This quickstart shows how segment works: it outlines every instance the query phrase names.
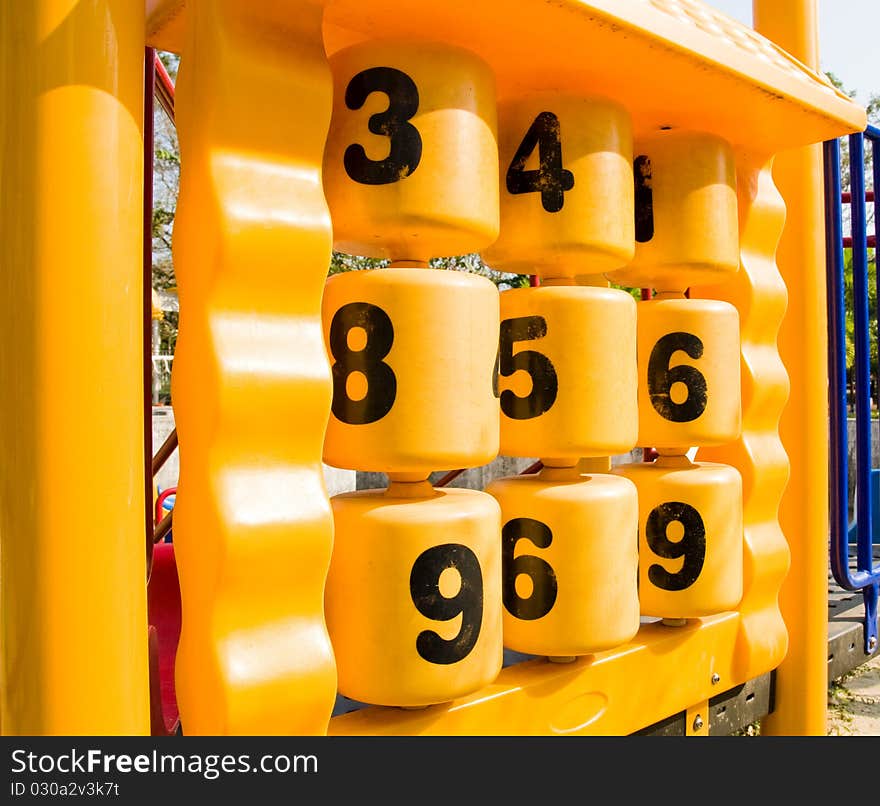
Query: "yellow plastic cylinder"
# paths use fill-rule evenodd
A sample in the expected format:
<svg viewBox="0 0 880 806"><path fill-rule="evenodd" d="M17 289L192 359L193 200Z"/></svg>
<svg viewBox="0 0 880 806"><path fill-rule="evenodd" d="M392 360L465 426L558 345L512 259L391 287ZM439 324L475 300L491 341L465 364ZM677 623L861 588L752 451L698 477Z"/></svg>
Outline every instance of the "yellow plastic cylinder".
<svg viewBox="0 0 880 806"><path fill-rule="evenodd" d="M741 427L740 341L738 311L730 303L714 300L675 298L661 298L638 303L638 367L639 445L685 454L688 447L724 444L738 438Z"/></svg>
<svg viewBox="0 0 880 806"><path fill-rule="evenodd" d="M330 60L334 81L334 106L324 157L324 186L334 225L335 247L341 251L368 256L425 261L432 257L477 252L497 238L499 226L497 118L494 76L487 64L470 52L440 43L402 40L365 42L335 53Z"/></svg>
<svg viewBox="0 0 880 806"><path fill-rule="evenodd" d="M674 129L659 132L652 137L636 143L634 152L635 202L635 255L633 261L615 276L615 281L629 286L654 288L658 291L683 291L694 283L708 284L718 282L737 271L739 263L735 160L731 147L724 140L709 134Z"/></svg>
<svg viewBox="0 0 880 806"><path fill-rule="evenodd" d="M499 106L499 133L501 228L499 238L482 253L487 264L502 271L551 277L573 277L578 274L602 274L629 264L635 254L632 164L632 127L629 114L621 105L603 98L578 97L559 93L534 93L503 101Z"/></svg>
<svg viewBox="0 0 880 806"><path fill-rule="evenodd" d="M547 456L577 459L584 456L603 456L629 451L636 443L638 431L636 341L636 301L626 292L609 288L562 286L544 286L536 288L512 289L501 293L501 322L499 346L498 382L501 424L500 453L511 456Z"/></svg>
<svg viewBox="0 0 880 806"><path fill-rule="evenodd" d="M464 489L432 489L427 482L394 482L387 491L368 490L338 495L332 499L335 522L335 542L326 589L326 617L337 663L339 692L361 702L392 706L415 707L448 701L480 689L494 680L502 665L500 508L495 500L484 492Z"/></svg>
<svg viewBox="0 0 880 806"><path fill-rule="evenodd" d="M420 472L426 476L435 469L485 465L497 455L499 440L499 410L493 386L499 327L499 295L493 283L480 276L438 269L388 269L334 275L327 280L323 301L324 334L334 381L333 405L324 446L324 461L337 467L386 472Z"/></svg>
<svg viewBox="0 0 880 806"><path fill-rule="evenodd" d="M613 472L632 480L638 489L639 523L639 592L642 616L667 618L689 618L715 614L736 608L743 596L743 542L742 481L739 472L731 466L705 462L691 463L686 456L661 456L652 463L636 463L619 466Z"/></svg>
<svg viewBox="0 0 880 806"><path fill-rule="evenodd" d="M564 468L545 468L537 474L498 479L486 488L498 501L502 511L503 613L504 645L524 653L554 656L583 655L617 646L631 639L639 629L637 525L638 504L636 487L628 479L608 474L582 476L576 467Z"/></svg>

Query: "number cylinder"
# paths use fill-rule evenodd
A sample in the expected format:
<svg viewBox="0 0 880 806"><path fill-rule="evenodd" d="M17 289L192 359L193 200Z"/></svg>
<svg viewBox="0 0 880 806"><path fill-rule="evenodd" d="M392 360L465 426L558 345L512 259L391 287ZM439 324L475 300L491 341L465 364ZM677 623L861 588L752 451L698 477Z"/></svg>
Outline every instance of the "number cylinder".
<svg viewBox="0 0 880 806"><path fill-rule="evenodd" d="M738 438L741 426L740 344L738 311L730 303L714 300L675 298L661 298L638 303L638 375L639 445L656 447L662 452L685 453L688 447L723 444Z"/></svg>
<svg viewBox="0 0 880 806"><path fill-rule="evenodd" d="M544 286L536 288L514 289L502 292L498 379L501 414L500 452L510 456L571 458L611 455L631 450L636 443L638 428L636 354L636 303L628 293L610 288L562 286Z"/></svg>
<svg viewBox="0 0 880 806"><path fill-rule="evenodd" d="M659 291L683 291L693 284L712 284L737 271L739 263L735 162L729 143L713 135L681 130L668 130L635 144L635 256L630 264L615 275L615 281L629 286L653 288Z"/></svg>
<svg viewBox="0 0 880 806"><path fill-rule="evenodd" d="M743 594L743 529L741 476L734 467L706 462L691 463L686 456L661 456L652 463L636 463L619 466L613 472L633 481L638 489L639 526L639 593L642 615L665 618L688 618L715 614L736 608Z"/></svg>
<svg viewBox="0 0 880 806"><path fill-rule="evenodd" d="M537 475L502 478L491 483L486 490L498 499L502 514L503 623L504 645L519 652L552 656L584 655L617 646L631 639L639 629L637 526L638 506L636 487L625 477L601 474L583 476L573 468L545 468Z"/></svg>
<svg viewBox="0 0 880 806"><path fill-rule="evenodd" d="M497 238L499 227L497 116L494 77L490 68L473 53L441 43L403 40L367 42L337 52L330 60L334 83L333 111L324 157L324 188L333 219L335 246L340 251L375 257L426 261L432 257L464 254L479 251Z"/></svg>
<svg viewBox="0 0 880 806"><path fill-rule="evenodd" d="M635 255L632 164L632 128L629 114L621 105L603 98L576 97L557 93L537 93L506 100L499 105L499 132L501 227L498 239L484 251L483 257L493 268L516 273L560 277L609 272L628 264Z"/></svg>
<svg viewBox="0 0 880 806"><path fill-rule="evenodd" d="M341 494L331 499L335 521L335 541L326 588L326 619L338 667L339 692L348 697L372 704L413 707L448 701L479 689L494 680L502 664L500 513L497 502L484 492L462 489L432 489L428 483L395 482L385 491L365 491Z"/></svg>
<svg viewBox="0 0 880 806"><path fill-rule="evenodd" d="M327 279L323 301L323 326L334 383L333 403L324 445L324 461L333 466L364 471L423 473L425 478L434 469L479 466L496 458L499 442L499 412L493 389L493 370L497 352L499 321L499 295L493 283L485 278L461 272L417 268L375 270L334 275Z"/></svg>

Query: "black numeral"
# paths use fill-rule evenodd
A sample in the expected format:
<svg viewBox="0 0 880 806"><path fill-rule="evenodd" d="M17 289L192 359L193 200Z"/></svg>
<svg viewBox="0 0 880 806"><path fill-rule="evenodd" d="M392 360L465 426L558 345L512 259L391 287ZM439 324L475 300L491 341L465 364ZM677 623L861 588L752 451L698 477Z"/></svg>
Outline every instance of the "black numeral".
<svg viewBox="0 0 880 806"><path fill-rule="evenodd" d="M544 337L548 331L546 321L542 316L533 315L502 320L500 327L499 354L499 368L501 376L508 377L518 370L525 370L532 378L532 390L528 396L517 397L512 390L503 390L500 395L500 406L505 415L513 419L521 420L537 417L549 410L555 402L558 391L558 381L555 368L549 358L537 351L523 350L514 355L513 346L515 342L535 340Z"/></svg>
<svg viewBox="0 0 880 806"><path fill-rule="evenodd" d="M483 610L483 583L479 560L471 549L459 544L442 544L424 551L416 560L412 568L410 578L410 591L413 602L420 613L428 618L438 621L448 621L462 614L460 631L454 638L446 640L433 630L424 630L417 636L416 650L423 659L431 663L448 665L460 661L472 651L480 634ZM440 575L448 568L454 568L460 576L460 588L456 595L448 598L443 596L439 588Z"/></svg>
<svg viewBox="0 0 880 806"><path fill-rule="evenodd" d="M559 120L553 112L540 112L532 123L514 156L506 173L506 185L508 192L515 195L533 192L540 193L543 208L548 212L554 213L560 211L564 204L564 192L569 191L574 187L574 175L563 167ZM524 166L537 145L540 164L538 170L525 170Z"/></svg>
<svg viewBox="0 0 880 806"><path fill-rule="evenodd" d="M332 412L337 419L347 424L360 425L374 422L385 416L392 408L396 395L396 377L390 366L382 361L390 352L394 338L393 325L386 312L379 307L365 302L352 302L341 307L335 313L330 326L329 339L330 351L336 362L331 366L333 382ZM355 372L363 373L367 382L367 393L362 399L354 400L348 396L347 383L349 376ZM365 330L366 340L362 350L351 350L348 343L349 332L356 327Z"/></svg>
<svg viewBox="0 0 880 806"><path fill-rule="evenodd" d="M691 359L698 359L702 357L704 349L702 341L695 335L685 332L674 332L665 335L656 342L649 359L647 374L647 383L649 395L654 409L664 418L673 422L692 422L702 415L707 405L707 382L701 372L694 367L687 365L679 365L670 368L669 363L674 353L683 350ZM673 402L670 395L671 386L675 383L683 383L687 389L687 398L681 403Z"/></svg>
<svg viewBox="0 0 880 806"><path fill-rule="evenodd" d="M350 178L359 183L371 185L390 184L401 180L413 173L419 165L422 152L422 141L419 132L409 121L419 109L419 94L416 85L408 75L397 69L388 67L375 67L363 71L354 76L346 89L345 100L347 107L352 110L359 110L373 92L385 93L389 99L388 109L380 113L373 114L367 123L370 133L389 137L390 141L389 155L383 160L374 161L367 157L364 147L360 144L349 145L344 154L344 167Z"/></svg>
<svg viewBox="0 0 880 806"><path fill-rule="evenodd" d="M686 589L696 581L703 567L706 550L706 535L704 523L700 514L694 507L682 502L668 502L655 507L648 516L645 529L647 544L656 555L665 559L685 558L681 570L672 574L659 564L652 564L648 570L648 578L653 585L664 590L677 591ZM680 523L684 530L683 537L677 541L671 541L667 535L667 527L674 522Z"/></svg>
<svg viewBox="0 0 880 806"><path fill-rule="evenodd" d="M650 158L643 155L637 157L634 161L634 200L635 222L635 240L640 243L650 242L654 235L653 197L652 190L652 168Z"/></svg>
<svg viewBox="0 0 880 806"><path fill-rule="evenodd" d="M502 535L503 585L502 592L504 606L514 617L524 620L534 620L545 616L552 608L557 598L558 588L556 576L552 567L541 558L531 555L514 556L516 544L521 539L527 539L539 548L548 548L552 541L552 532L546 524L531 518L524 517L510 520L503 526ZM528 598L521 598L516 591L516 579L522 573L532 578L533 590Z"/></svg>

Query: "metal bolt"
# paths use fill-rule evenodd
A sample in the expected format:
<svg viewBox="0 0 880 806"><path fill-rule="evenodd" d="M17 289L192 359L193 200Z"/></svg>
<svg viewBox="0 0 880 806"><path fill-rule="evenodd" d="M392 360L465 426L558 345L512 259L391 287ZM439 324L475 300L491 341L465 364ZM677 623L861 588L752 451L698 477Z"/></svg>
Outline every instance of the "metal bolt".
<svg viewBox="0 0 880 806"><path fill-rule="evenodd" d="M713 673L711 677L711 681L712 685L717 685L720 681L721 679L719 674L717 673Z"/></svg>
<svg viewBox="0 0 880 806"><path fill-rule="evenodd" d="M695 718L693 723L693 727L694 731L698 731L702 729L704 723L701 715L697 714Z"/></svg>

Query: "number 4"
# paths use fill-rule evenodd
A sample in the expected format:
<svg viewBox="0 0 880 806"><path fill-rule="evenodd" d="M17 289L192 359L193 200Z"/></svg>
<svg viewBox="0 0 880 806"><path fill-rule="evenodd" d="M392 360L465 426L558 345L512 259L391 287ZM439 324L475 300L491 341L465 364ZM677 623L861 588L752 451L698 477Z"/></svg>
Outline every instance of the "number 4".
<svg viewBox="0 0 880 806"><path fill-rule="evenodd" d="M559 212L564 206L564 192L569 191L574 187L574 176L572 172L563 168L559 120L553 112L540 112L532 123L511 162L506 175L506 185L508 192L514 195L536 192L540 192L543 209L551 213ZM538 170L525 170L524 166L537 145L540 164Z"/></svg>

